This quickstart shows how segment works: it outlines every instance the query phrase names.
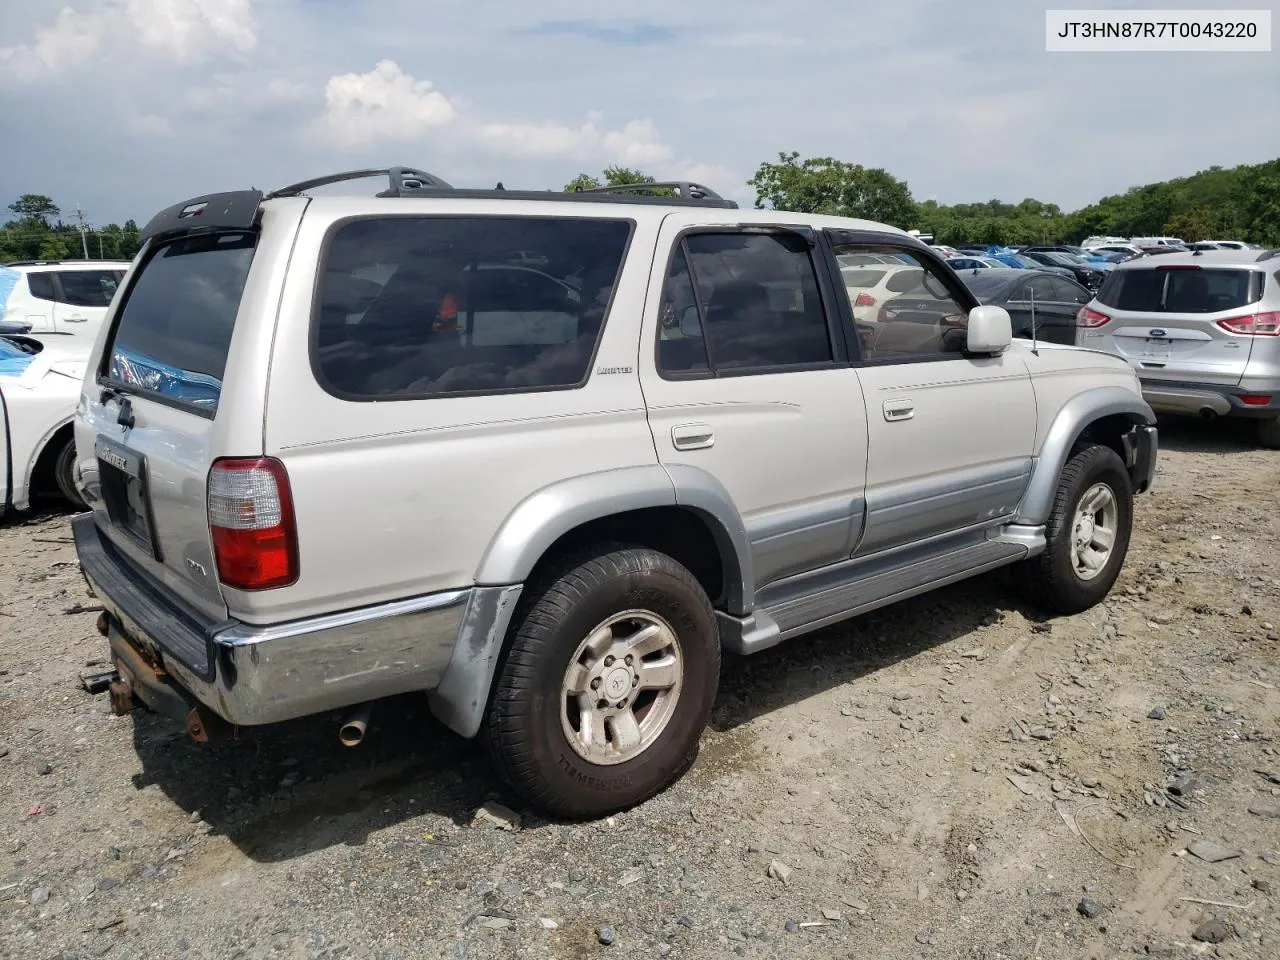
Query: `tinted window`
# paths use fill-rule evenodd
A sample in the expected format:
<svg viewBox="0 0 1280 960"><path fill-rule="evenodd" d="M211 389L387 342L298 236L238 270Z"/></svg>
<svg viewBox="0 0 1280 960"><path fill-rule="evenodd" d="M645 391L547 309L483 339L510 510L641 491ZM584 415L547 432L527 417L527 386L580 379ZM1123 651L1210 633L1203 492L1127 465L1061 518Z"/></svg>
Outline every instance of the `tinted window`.
<svg viewBox="0 0 1280 960"><path fill-rule="evenodd" d="M1054 301L1063 303L1086 304L1092 299L1091 294L1082 286L1063 277L1050 278L1051 295Z"/></svg>
<svg viewBox="0 0 1280 960"><path fill-rule="evenodd" d="M108 270L57 271L57 278L60 285L62 294L59 301L70 305L92 307L105 307L109 305L124 271Z"/></svg>
<svg viewBox="0 0 1280 960"><path fill-rule="evenodd" d="M673 261L664 302L678 303L696 288L697 317L707 356L701 361L696 347L674 348L660 346L659 363L663 372L687 372L708 368L717 373L739 369L770 370L832 361L833 356L828 329L807 240L790 234L722 234L700 233L687 236ZM693 318L685 307L681 325L687 336L693 332Z"/></svg>
<svg viewBox="0 0 1280 960"><path fill-rule="evenodd" d="M1260 298L1262 286L1252 280L1252 271L1224 269L1152 269L1114 271L1097 295L1099 301L1116 309L1144 312L1209 313L1239 308Z"/></svg>
<svg viewBox="0 0 1280 960"><path fill-rule="evenodd" d="M697 299L682 243L672 258L664 287L660 318L658 365L660 371L672 373L708 373L710 369Z"/></svg>
<svg viewBox="0 0 1280 960"><path fill-rule="evenodd" d="M322 267L322 279L313 322L313 358L319 381L330 391L351 400L400 399L471 392L544 389L575 386L585 382L629 238L630 224L614 220L561 220L503 217L401 217L355 220L342 225L332 235Z"/></svg>
<svg viewBox="0 0 1280 960"><path fill-rule="evenodd" d="M34 272L27 274L27 280L29 291L32 297L52 302L55 298L52 272L45 271L43 272Z"/></svg>
<svg viewBox="0 0 1280 960"><path fill-rule="evenodd" d="M905 267L893 280L901 276L902 291L869 303L854 290L847 288L863 358L873 360L907 359L924 357L941 359L948 356L958 356L966 341L967 311L951 293L944 281L940 269L909 252L864 245L836 244L837 255L861 252L897 252L900 256L911 259L914 267Z"/></svg>
<svg viewBox="0 0 1280 960"><path fill-rule="evenodd" d="M115 326L107 370L109 376L142 390L208 409L216 408L233 327L256 243L255 234L215 234L181 239L161 246L146 259L130 289Z"/></svg>

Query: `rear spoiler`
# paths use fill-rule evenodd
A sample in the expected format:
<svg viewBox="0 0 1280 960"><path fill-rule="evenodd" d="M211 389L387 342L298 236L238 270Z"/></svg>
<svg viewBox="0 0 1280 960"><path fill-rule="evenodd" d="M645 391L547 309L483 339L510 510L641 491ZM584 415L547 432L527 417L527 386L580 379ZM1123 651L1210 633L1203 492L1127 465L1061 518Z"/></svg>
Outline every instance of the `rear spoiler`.
<svg viewBox="0 0 1280 960"><path fill-rule="evenodd" d="M155 215L141 232L140 239L144 242L183 234L204 233L228 230L249 230L255 225L259 206L264 196L259 189L212 194L190 199L174 205Z"/></svg>

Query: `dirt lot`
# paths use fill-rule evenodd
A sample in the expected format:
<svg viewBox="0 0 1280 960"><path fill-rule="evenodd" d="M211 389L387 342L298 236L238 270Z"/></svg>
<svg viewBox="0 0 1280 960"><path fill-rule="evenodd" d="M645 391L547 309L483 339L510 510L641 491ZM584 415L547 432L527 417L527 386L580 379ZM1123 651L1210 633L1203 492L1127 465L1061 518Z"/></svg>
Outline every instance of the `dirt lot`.
<svg viewBox="0 0 1280 960"><path fill-rule="evenodd" d="M1253 449L1244 432L1196 424L1166 424L1156 493L1140 499L1130 559L1110 602L1082 616L1045 621L1013 599L1001 574L976 580L726 666L715 718L694 771L666 794L617 818L588 824L549 823L527 810L517 832L471 823L475 810L499 789L478 751L435 724L415 697L385 706L361 749L339 747L334 717L309 720L217 747L196 747L180 731L146 714L117 718L78 685L80 671L106 654L69 542L66 515L52 512L20 517L0 528L0 956L169 958L632 957L1116 958L1122 955L1280 957L1280 454Z"/></svg>

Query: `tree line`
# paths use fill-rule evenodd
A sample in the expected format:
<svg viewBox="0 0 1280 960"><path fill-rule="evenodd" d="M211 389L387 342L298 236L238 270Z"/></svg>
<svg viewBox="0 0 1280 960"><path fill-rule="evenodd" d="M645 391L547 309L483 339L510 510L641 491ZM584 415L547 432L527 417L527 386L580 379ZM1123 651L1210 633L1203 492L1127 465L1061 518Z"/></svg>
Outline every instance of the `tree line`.
<svg viewBox="0 0 1280 960"><path fill-rule="evenodd" d="M779 154L777 161L762 163L747 184L756 190L755 207L862 218L932 234L936 242L955 245L979 243L1010 244L1077 242L1090 235L1145 236L1172 235L1191 241L1216 238L1242 240L1280 248L1280 159L1229 168L1215 166L1190 176L1130 188L1073 212L1030 198L1015 204L998 200L948 205L913 199L907 183L884 170L826 157L803 159L793 152ZM8 206L14 218L0 227L0 261L83 258L86 247L91 258L132 259L140 247L139 228L134 220L87 230L83 239L78 225L61 220L62 212L49 196L27 193ZM654 183L656 179L640 170L612 165L596 175L583 172L563 187L566 192L627 184ZM667 188L654 187L654 194L671 194Z"/></svg>
<svg viewBox="0 0 1280 960"><path fill-rule="evenodd" d="M135 221L129 220L122 226L113 223L101 228L86 228L83 236L77 223L64 222L61 218L62 212L49 196L27 192L7 207L15 217L0 227L0 263L21 260L59 260L84 258L86 250L91 259L110 259L131 260L140 247L139 228Z"/></svg>
<svg viewBox="0 0 1280 960"><path fill-rule="evenodd" d="M1134 187L1070 213L1056 205L1029 198L1015 204L997 200L949 205L913 199L907 183L882 170L827 157L800 159L798 152L780 153L776 162L763 162L748 183L756 192L755 207L861 218L932 234L936 242L954 245L980 243L1019 245L1035 243L1078 242L1090 235L1143 236L1177 236L1189 241L1217 238L1242 240L1280 248L1280 159L1226 169L1216 166L1190 176ZM568 191L610 185L653 182L653 178L635 170L611 166L598 178L584 172L564 187Z"/></svg>

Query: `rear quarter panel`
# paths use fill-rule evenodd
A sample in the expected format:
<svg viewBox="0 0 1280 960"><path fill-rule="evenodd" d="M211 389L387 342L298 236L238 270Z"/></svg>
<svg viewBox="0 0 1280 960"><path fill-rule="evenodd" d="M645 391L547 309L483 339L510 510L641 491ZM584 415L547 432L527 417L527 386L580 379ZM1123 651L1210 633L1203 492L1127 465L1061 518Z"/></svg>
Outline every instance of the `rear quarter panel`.
<svg viewBox="0 0 1280 960"><path fill-rule="evenodd" d="M628 254L587 383L581 389L361 403L337 398L319 386L311 366L309 344L313 291L325 233L340 219L370 212L368 202L330 201L321 213L314 205L303 220L281 306L271 358L271 383L266 406L265 452L284 461L290 480L299 531L300 579L293 586L256 595L227 591L231 612L252 623L317 614L470 585L499 526L523 499L558 480L599 471L656 463L637 372L638 336L659 219L636 216ZM396 204L396 214L476 214L477 203L459 205L447 200L405 200ZM486 214L552 213L518 208L497 200ZM633 218L623 209L603 213L607 218Z"/></svg>

